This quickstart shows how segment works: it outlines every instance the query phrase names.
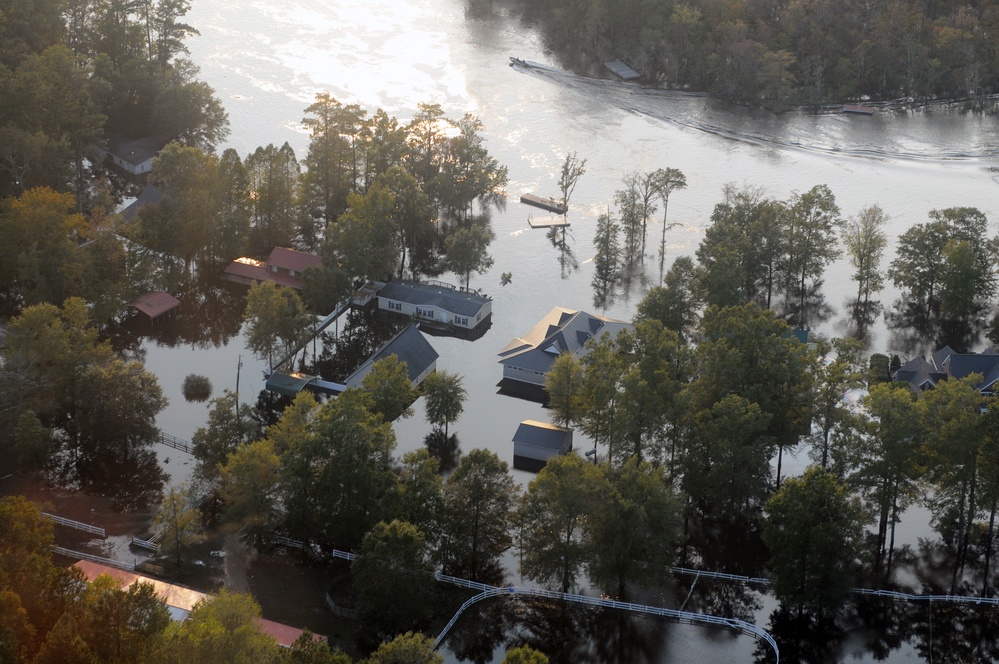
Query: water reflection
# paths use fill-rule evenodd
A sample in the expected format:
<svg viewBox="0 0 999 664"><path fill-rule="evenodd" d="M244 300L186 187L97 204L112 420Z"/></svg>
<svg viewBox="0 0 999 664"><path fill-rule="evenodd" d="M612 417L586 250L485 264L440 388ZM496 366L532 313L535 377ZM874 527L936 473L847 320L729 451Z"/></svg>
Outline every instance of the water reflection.
<svg viewBox="0 0 999 664"><path fill-rule="evenodd" d="M560 268L560 273L563 280L568 278L579 269L580 265L567 238L567 227L560 228L553 227L548 230L546 236L551 244L558 252L558 261Z"/></svg>
<svg viewBox="0 0 999 664"><path fill-rule="evenodd" d="M181 301L180 307L162 318L152 321L147 317L137 313L130 316L120 323L109 327L106 333L116 351L130 357L142 359L141 345L144 339L151 339L161 346L174 347L187 344L194 348L221 348L238 335L241 327L247 288L224 280L220 272L211 269L207 269L190 278L182 280L170 292Z"/></svg>
<svg viewBox="0 0 999 664"><path fill-rule="evenodd" d="M430 455L438 461L441 473L446 473L456 468L461 456L461 451L457 434L446 435L442 428L436 426L424 437L424 442Z"/></svg>
<svg viewBox="0 0 999 664"><path fill-rule="evenodd" d="M447 637L447 647L459 660L479 664L486 664L494 661L494 651L506 643L506 639L515 624L516 604L511 601L500 599L481 602L469 607Z"/></svg>
<svg viewBox="0 0 999 664"><path fill-rule="evenodd" d="M779 645L781 660L803 664L814 664L839 661L844 633L842 628L833 618L819 618L810 613L803 613L782 606L773 612L767 629ZM775 661L775 655L770 645L762 641L756 646L755 661L761 664Z"/></svg>

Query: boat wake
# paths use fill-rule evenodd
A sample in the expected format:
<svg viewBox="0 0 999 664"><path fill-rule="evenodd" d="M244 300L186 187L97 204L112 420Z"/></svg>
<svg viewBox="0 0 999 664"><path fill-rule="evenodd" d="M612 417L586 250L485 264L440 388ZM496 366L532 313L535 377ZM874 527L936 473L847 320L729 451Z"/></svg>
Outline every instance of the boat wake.
<svg viewBox="0 0 999 664"><path fill-rule="evenodd" d="M923 113L914 115L882 113L872 117L839 113L819 114L792 112L777 115L766 111L743 108L734 111L706 95L654 88L612 80L588 78L551 66L512 58L511 66L516 70L542 78L560 86L631 112L693 131L698 131L729 140L757 146L855 158L936 162L973 162L999 159L999 122L993 117L969 116L954 112L933 113L931 124Z"/></svg>

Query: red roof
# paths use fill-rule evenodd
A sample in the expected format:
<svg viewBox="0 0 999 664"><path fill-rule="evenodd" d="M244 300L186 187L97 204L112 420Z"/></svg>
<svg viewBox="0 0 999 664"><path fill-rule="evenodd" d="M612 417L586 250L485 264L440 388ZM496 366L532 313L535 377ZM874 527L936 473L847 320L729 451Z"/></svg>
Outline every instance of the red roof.
<svg viewBox="0 0 999 664"><path fill-rule="evenodd" d="M152 578L87 561L79 561L73 565L82 571L85 579L90 583L103 573L118 581L121 587L128 587L137 582L143 582L153 584L155 594L168 606L190 612L199 600L210 597L204 593L165 582ZM282 646L291 647L304 630L261 618L256 620L261 631L273 637ZM314 640L321 640L326 637L314 634Z"/></svg>
<svg viewBox="0 0 999 664"><path fill-rule="evenodd" d="M176 298L168 293L164 292L151 292L143 295L126 305L134 308L153 319L180 306L180 301Z"/></svg>
<svg viewBox="0 0 999 664"><path fill-rule="evenodd" d="M301 274L306 268L321 264L321 259L317 255L288 248L279 247L275 247L269 256L267 262L269 266L274 266L280 269L291 271Z"/></svg>

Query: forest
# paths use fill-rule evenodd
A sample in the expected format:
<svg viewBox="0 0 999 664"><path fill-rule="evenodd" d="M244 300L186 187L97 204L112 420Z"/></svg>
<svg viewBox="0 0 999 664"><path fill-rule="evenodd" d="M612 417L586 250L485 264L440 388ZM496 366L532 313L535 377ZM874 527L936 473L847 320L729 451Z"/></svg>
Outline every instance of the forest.
<svg viewBox="0 0 999 664"><path fill-rule="evenodd" d="M593 463L576 454L555 459L526 487L518 487L505 461L482 449L450 457L465 394L459 375L441 371L415 392L399 362L379 363L361 387L324 402L305 393L276 412L261 412L227 391L210 402L208 421L194 436L196 467L191 484L167 488L153 451L165 398L154 375L107 338L131 297L146 290L186 288L239 255L259 256L282 244L318 251L324 266L306 273L302 294L256 285L231 313L229 337L246 321L249 346L263 358L295 345L311 314L321 314L363 280L453 273L466 281L491 267L489 210L504 204L507 171L487 152L476 117L447 118L438 105L421 104L407 123L320 95L303 112L310 148L302 159L287 144L214 154L228 126L221 105L183 57L184 0L0 3L0 118L1 130L0 294L10 333L0 361L0 452L59 486L99 493L113 486L119 509L157 506L165 562L184 570L206 531L230 530L255 549L270 550L278 534L300 540L322 560L343 549L356 554L347 595L363 626L360 648L378 663L382 647L413 648L409 661L439 661L424 637L439 595L434 572L501 584L506 552L516 551L524 578L558 592L587 589L624 599L653 596L674 584L673 565L770 577L780 607L770 619L787 659L820 659L850 634L866 634L870 651L892 651L904 635L927 657L999 657L994 610L949 606L924 613L866 603L850 592L855 586L993 597L995 520L999 505L999 427L977 375L920 393L890 380L901 359L862 351L867 330L882 312L899 331L967 351L992 329L997 243L979 209L940 208L905 232L886 268L885 212L873 204L847 219L825 184L780 200L752 187L725 186L695 257L667 257L668 202L687 186L682 171L670 168L630 175L595 228L594 300L643 273L649 245L657 246L661 285L647 289L632 331L593 341L584 357L560 356L546 383L552 420L584 432L594 446ZM52 527L23 499L0 502L0 578L0 648L4 661L207 661L244 656L253 661L347 661L306 643L284 654L250 627L259 610L248 598L222 593L182 624L170 624L146 589L90 585L51 560ZM163 196L128 223L114 213L119 192L89 154L111 127L165 141L149 180ZM851 338L801 343L795 333L820 324L830 309L821 291L825 267L844 253L855 270L856 296L848 304ZM664 17L730 14L728 32L751 54L766 42L756 6L675 6ZM746 591L705 583L692 599L699 610L750 619L760 598ZM408 416L414 399L425 398L429 429L425 448L397 459L393 420ZM895 547L895 528L907 508L919 504L930 511L938 538L919 551ZM907 93L898 69L872 55L855 85L869 84L878 62L884 94ZM783 477L783 455L807 447L814 463L799 477ZM559 186L566 202L586 162L570 153ZM966 639L932 640L932 621L962 623ZM821 100L831 93L825 67L853 71L854 60L833 65L819 58ZM882 303L879 294L889 279L902 292L898 302ZM798 11L802 31L814 8L772 7L772 13ZM890 9L871 7L870 26L882 26ZM137 491L126 480L139 474L149 480ZM750 56L729 50L733 62L752 63ZM800 67L786 59L788 82ZM400 598L403 583L421 589ZM544 661L530 652L517 661Z"/></svg>
<svg viewBox="0 0 999 664"><path fill-rule="evenodd" d="M968 100L973 108L984 108L986 97L999 91L999 53L994 36L999 26L999 4L991 0L966 3L901 0L874 2L863 0L689 0L534 0L517 4L525 16L540 23L552 49L575 68L596 71L599 62L620 58L653 82L673 89L706 92L726 99L783 109L794 105L816 106L852 100L925 100L942 98Z"/></svg>

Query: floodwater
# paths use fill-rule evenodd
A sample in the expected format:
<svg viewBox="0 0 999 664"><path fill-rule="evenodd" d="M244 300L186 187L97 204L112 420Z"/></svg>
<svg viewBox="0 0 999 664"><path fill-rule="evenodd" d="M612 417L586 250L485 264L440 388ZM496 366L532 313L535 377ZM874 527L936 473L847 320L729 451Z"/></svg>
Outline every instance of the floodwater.
<svg viewBox="0 0 999 664"><path fill-rule="evenodd" d="M470 282L494 299L492 328L477 342L432 336L440 368L463 375L468 395L464 413L450 428L460 437L462 451L484 446L512 462L511 437L522 419L548 419L541 405L496 394L501 373L496 354L510 339L527 331L554 306L595 311L592 287L593 227L627 174L669 167L684 171L689 187L670 197L669 221L683 224L667 234L669 256L693 255L725 184L760 186L779 199L823 183L830 186L845 217L877 203L891 216L890 239L938 208L973 205L999 222L999 123L994 116L967 115L944 109L867 117L789 113L781 115L725 107L698 96L656 91L608 80L586 79L561 70L531 27L521 24L499 0L481 12L471 11L463 0L284 0L234 0L194 3L187 19L202 35L189 41L191 56L229 111L232 133L227 144L245 155L260 145L288 143L304 158L309 137L299 123L316 92L327 91L342 102L383 109L406 122L420 102L439 103L451 118L471 111L483 121L487 149L509 170L508 203L492 217L494 268ZM132 349L158 377L170 404L157 420L163 431L187 439L206 421L207 404L185 402L180 384L190 372L209 376L216 395L239 384L241 399L252 402L263 386L263 362L246 350L238 330L239 295L216 297L220 319L203 323L225 329L202 338L167 335L149 328ZM621 660L659 662L752 661L757 646L751 638L646 620L611 633L579 616L569 616L551 639L570 633L566 620L594 636L593 652L578 660L602 661L604 647L627 655ZM521 193L555 194L561 162L570 151L586 159L586 171L571 199L570 257L556 249L541 230L531 230L527 222L531 210L517 202ZM825 296L838 313L817 330L830 336L844 333L843 302L851 295L850 268L842 259L827 269ZM766 627L774 603L753 589L707 593L709 605L736 609ZM650 258L648 274L597 312L629 320L646 287L658 282L657 260ZM429 428L419 401L413 418L396 423L400 453L420 447ZM928 532L926 510L910 510L900 529L901 542L914 545ZM160 445L156 450L174 482L188 477L194 460ZM862 642L830 657L830 661L875 661L876 657ZM921 661L916 646L907 641L887 654L887 662ZM872 333L871 352L892 350L882 325ZM785 473L799 472L808 462L804 452L785 460ZM474 630L507 620L486 615L471 619ZM510 55L543 65L525 70L509 66ZM449 645L449 662L468 654L459 642ZM473 660L498 662L478 643ZM515 479L525 486L533 476L515 470ZM513 560L509 582L521 584ZM501 287L500 275L508 271L513 281ZM897 295L889 290L882 297L889 304Z"/></svg>

